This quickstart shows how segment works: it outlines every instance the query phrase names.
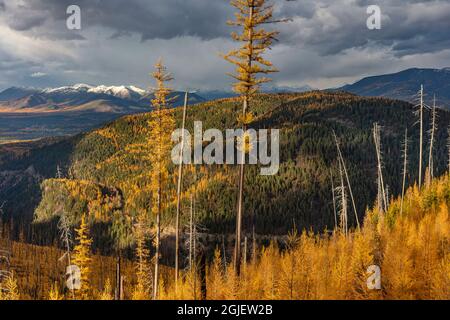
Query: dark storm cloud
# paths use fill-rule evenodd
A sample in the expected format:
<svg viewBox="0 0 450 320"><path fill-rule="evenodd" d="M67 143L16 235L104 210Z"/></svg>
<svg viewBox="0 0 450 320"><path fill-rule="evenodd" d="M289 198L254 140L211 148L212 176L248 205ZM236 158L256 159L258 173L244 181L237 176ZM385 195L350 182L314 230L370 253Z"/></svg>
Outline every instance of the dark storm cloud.
<svg viewBox="0 0 450 320"><path fill-rule="evenodd" d="M26 17L26 15L24 12L23 16L18 14L15 15L9 22L9 27L15 30L20 31L24 31L29 30L35 27L41 26L45 22L47 18L44 16L31 16L26 18L26 19L20 17Z"/></svg>
<svg viewBox="0 0 450 320"><path fill-rule="evenodd" d="M67 18L66 9L69 5L76 4L81 8L83 29L98 26L110 28L114 36L128 32L139 34L143 40L156 39L168 39L179 36L198 36L204 39L211 39L229 34L226 25L226 19L232 15L228 0L131 0L127 1L121 0L107 0L102 1L90 0L25 0L22 8L18 8L14 18L21 20L24 26L33 25L36 19L35 15L39 15L45 12L48 20L63 22ZM28 15L20 14L23 10L28 10Z"/></svg>
<svg viewBox="0 0 450 320"><path fill-rule="evenodd" d="M0 0L0 58L3 51L38 64L42 67L26 73L26 77L35 72L41 72L60 77L61 82L122 83L148 84L148 74L141 71L151 69L151 62L161 56L165 57L180 86L217 87L229 80L223 74L231 68L217 55L236 46L229 39L230 28L225 22L233 17L234 10L229 4L229 0L7 0ZM281 72L273 76L277 82L292 83L310 83L321 87L344 81L350 81L369 74L388 72L414 66L446 66L450 51L450 0L441 1L435 0L273 0L276 18L292 18L292 22L275 26L280 32L278 41L268 55ZM82 30L66 30L66 8L73 4L79 5L81 9ZM368 16L365 9L372 4L380 5L382 16L382 30L368 30L366 23Z"/></svg>
<svg viewBox="0 0 450 320"><path fill-rule="evenodd" d="M322 55L332 55L351 48L378 45L392 48L398 56L422 52L430 52L447 48L450 37L450 1L404 0L377 0L382 12L382 29L375 31L368 30L366 26L367 15L366 10L372 1L361 0L352 2L331 0L307 0L297 1L275 0L276 14L281 17L291 17L294 21L279 27L282 31L280 41L289 44L312 48ZM205 40L229 36L230 29L226 24L226 20L234 16L228 0L119 0L24 0L20 6L11 7L12 13L9 20L10 27L17 30L27 30L42 26L47 19L48 28L41 28L41 36L72 40L74 34L64 30L54 33L55 25L63 29L66 16L66 8L74 3L82 7L82 28L103 27L111 30L110 38L116 39L133 34L139 34L142 40L161 39L170 39L182 36L196 36Z"/></svg>
<svg viewBox="0 0 450 320"><path fill-rule="evenodd" d="M325 55L337 54L347 49L374 46L391 48L399 56L417 53L432 52L449 48L448 43L450 37L450 1L412 1L408 0L378 1L382 16L382 25L381 30L369 30L366 25L368 16L366 9L374 1L358 1L354 3L338 1L306 1L315 8L314 16L307 18L299 17L293 12L294 23L282 27L282 40L292 43L296 43L311 47L319 53ZM415 46L411 46L414 42Z"/></svg>

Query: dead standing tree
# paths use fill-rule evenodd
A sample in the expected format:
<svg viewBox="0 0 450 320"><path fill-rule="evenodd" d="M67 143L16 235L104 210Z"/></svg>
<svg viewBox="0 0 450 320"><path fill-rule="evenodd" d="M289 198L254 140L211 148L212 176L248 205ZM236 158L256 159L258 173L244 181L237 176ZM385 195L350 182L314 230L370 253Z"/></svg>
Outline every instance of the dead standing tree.
<svg viewBox="0 0 450 320"><path fill-rule="evenodd" d="M402 189L401 202L400 215L404 214L403 213L404 196L405 194L406 182L407 168L408 162L407 158L408 148L408 131L409 130L405 129L405 135L403 143L403 150L402 154L403 158L403 168L402 173L403 177L402 182Z"/></svg>
<svg viewBox="0 0 450 320"><path fill-rule="evenodd" d="M377 162L377 177L378 193L377 199L379 210L383 213L387 211L388 207L388 197L384 182L383 173L382 153L381 150L381 129L378 123L374 123L373 132L373 137L376 150Z"/></svg>
<svg viewBox="0 0 450 320"><path fill-rule="evenodd" d="M334 131L332 131L336 146L338 155L338 159L340 163L340 167L342 164L342 169L345 176L351 199L357 225L357 228L360 229L360 225L356 207L350 181L345 163L341 150L339 142L336 135Z"/></svg>
<svg viewBox="0 0 450 320"><path fill-rule="evenodd" d="M71 246L73 242L72 230L71 229L71 224L66 215L62 214L58 223L58 228L60 232L60 238L65 248L65 252L64 255L59 259L62 260L67 257L68 269L67 267L68 272L70 269L70 275L72 279L73 277L71 266L72 266L71 257ZM71 287L71 291L72 299L76 300L75 299L75 294L73 286Z"/></svg>
<svg viewBox="0 0 450 320"><path fill-rule="evenodd" d="M346 189L344 181L344 176L343 172L342 163L343 162L339 161L340 184L337 188L339 211L340 223L339 221L341 231L343 234L347 236L348 230L348 207L347 202L348 202L346 193Z"/></svg>
<svg viewBox="0 0 450 320"><path fill-rule="evenodd" d="M335 231L337 228L337 218L336 203L335 186L334 188L333 175L331 168L330 170L330 174L331 186L332 193L333 209L334 219L335 227Z"/></svg>
<svg viewBox="0 0 450 320"><path fill-rule="evenodd" d="M177 198L176 221L176 228L175 261L175 290L177 293L178 289L179 267L179 252L180 232L179 228L180 224L181 197L182 188L183 168L183 158L184 154L183 154L185 139L184 135L186 118L186 112L188 101L188 91L185 92L183 111L182 120L182 131L180 151L179 156L179 160L177 190Z"/></svg>
<svg viewBox="0 0 450 320"><path fill-rule="evenodd" d="M419 141L419 178L419 188L421 188L422 184L422 177L423 155L423 138L424 116L424 110L427 109L431 109L426 105L424 101L424 88L422 84L420 90L418 94L418 98L419 102L415 107L418 108L415 112L416 116L420 119L418 121L420 126Z"/></svg>
<svg viewBox="0 0 450 320"><path fill-rule="evenodd" d="M436 99L434 96L432 111L431 110L432 116L432 118L431 127L429 131L430 140L429 145L429 155L428 166L426 174L426 184L430 186L432 180L434 176L434 167L433 154L434 142L437 129L437 118L436 103Z"/></svg>
<svg viewBox="0 0 450 320"><path fill-rule="evenodd" d="M204 269L205 267L203 259L205 254L205 249L200 240L201 234L207 232L206 228L198 223L196 217L196 204L195 191L190 197L190 213L189 224L187 227L189 231L189 236L186 240L185 245L189 250L187 268L187 273L190 277L190 282L194 300L198 297L199 292L203 298L205 292L204 283ZM201 283L200 292L198 291L197 282L199 279Z"/></svg>

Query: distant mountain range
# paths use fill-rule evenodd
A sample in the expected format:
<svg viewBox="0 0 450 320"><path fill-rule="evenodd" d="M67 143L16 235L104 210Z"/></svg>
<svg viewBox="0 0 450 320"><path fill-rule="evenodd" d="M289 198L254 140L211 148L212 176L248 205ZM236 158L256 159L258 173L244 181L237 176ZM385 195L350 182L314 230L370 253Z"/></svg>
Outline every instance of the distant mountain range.
<svg viewBox="0 0 450 320"><path fill-rule="evenodd" d="M133 86L93 86L85 84L75 84L77 85L42 89L14 87L9 88L0 93L0 143L15 141L21 141L46 137L71 135L93 129L124 115L151 111L151 101L154 96L152 92ZM221 90L201 91L189 94L189 104L194 104L211 100L236 96L234 92ZM271 87L263 90L267 92L301 92L306 88ZM184 103L184 92L175 91L171 95L173 107L177 107Z"/></svg>
<svg viewBox="0 0 450 320"><path fill-rule="evenodd" d="M15 112L28 113L59 112L101 112L125 114L147 111L150 105L150 101L153 97L152 93L134 86L92 86L84 84L75 84L77 85L54 88L40 89L12 87L0 93L0 112L17 113ZM170 95L174 98L173 105L177 106L183 103L184 94L180 92L174 92ZM205 101L205 99L193 93L189 100L190 104L197 103Z"/></svg>
<svg viewBox="0 0 450 320"><path fill-rule="evenodd" d="M83 84L77 84L72 86L66 86L55 88L40 89L16 87L9 88L0 93L0 112L19 113L65 112L69 111L88 112L96 112L125 114L148 111L153 94L146 90L133 86L94 86ZM428 69L412 68L397 73L367 77L354 83L333 90L345 91L363 96L377 96L409 101L414 101L422 83L425 90L427 102L431 103L434 94L439 105L450 108L450 68L438 69ZM189 102L193 104L211 100L236 96L232 91L219 90L191 92ZM269 93L297 93L314 90L311 86L294 87L284 86L266 86L261 91ZM180 106L183 102L184 92L175 92L171 95L174 99L173 106Z"/></svg>
<svg viewBox="0 0 450 320"><path fill-rule="evenodd" d="M133 86L94 86L82 84L77 85L43 89L12 87L0 93L0 144L6 141L24 140L78 133L95 128L124 115L146 112L150 110L153 94L146 90ZM369 77L363 79L353 84L329 90L336 91L345 91L362 96L377 96L413 102L416 98L421 85L424 85L426 103L431 104L435 94L438 106L450 108L450 68L438 69L425 69L413 68L396 73ZM190 94L189 104L194 104L206 101L237 96L232 91L219 89L210 91L200 91ZM262 91L268 93L297 93L314 90L314 88L307 86L298 87L264 85ZM173 92L171 96L175 98L173 102L174 107L182 105L184 100L184 92Z"/></svg>
<svg viewBox="0 0 450 320"><path fill-rule="evenodd" d="M363 96L379 96L413 102L416 98L422 84L423 84L427 102L430 104L435 94L437 103L441 107L450 108L450 68L438 69L428 69L412 68L396 73L377 76L373 76L365 78L353 84L344 86L337 89Z"/></svg>
<svg viewBox="0 0 450 320"><path fill-rule="evenodd" d="M85 84L78 84L71 86L66 86L55 88L37 89L33 88L13 87L7 89L0 93L0 112L18 113L69 112L67 111L90 112L105 112L122 114L126 114L147 111L150 105L150 101L153 97L153 93L134 86L93 86ZM193 104L211 100L236 96L232 91L218 90L212 90L210 91L200 91L197 93L191 93L189 97L189 103ZM313 90L310 86L298 87L275 86L263 88L263 91L269 93L279 93L301 92ZM173 105L178 106L182 104L184 100L184 92L174 92L170 95L174 98Z"/></svg>

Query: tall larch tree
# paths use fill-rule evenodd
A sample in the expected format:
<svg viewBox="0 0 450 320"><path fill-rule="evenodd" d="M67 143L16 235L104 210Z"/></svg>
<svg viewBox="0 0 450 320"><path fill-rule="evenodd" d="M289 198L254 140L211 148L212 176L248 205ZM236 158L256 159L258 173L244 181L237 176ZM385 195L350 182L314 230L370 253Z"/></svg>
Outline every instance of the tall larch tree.
<svg viewBox="0 0 450 320"><path fill-rule="evenodd" d="M150 177L150 181L152 196L152 203L151 212L155 215L156 221L155 254L155 263L153 293L153 299L158 299L159 281L160 240L161 228L161 215L164 208L170 200L170 194L168 189L169 179L168 167L170 162L170 153L172 146L171 135L175 128L175 122L173 116L173 112L169 109L170 101L169 94L173 91L165 85L167 82L173 80L172 74L168 73L166 68L163 64L161 59L155 65L155 70L152 75L156 82L156 87L153 101L152 99L153 110L150 114L150 119L148 123L150 130L150 136L152 168Z"/></svg>
<svg viewBox="0 0 450 320"><path fill-rule="evenodd" d="M150 252L146 244L148 233L147 223L148 219L142 214L140 214L134 227L134 231L136 240L136 255L137 263L136 267L137 283L133 293L133 300L147 300L150 296L151 289L152 285L152 274L151 269L149 263Z"/></svg>
<svg viewBox="0 0 450 320"><path fill-rule="evenodd" d="M230 51L228 54L224 55L225 59L236 66L235 73L230 75L237 80L233 87L235 92L241 95L242 101L242 113L238 120L242 126L243 134L241 138L241 156L239 178L239 186L238 201L236 223L236 240L234 258L235 269L239 274L241 259L241 247L242 218L244 211L244 196L245 156L245 133L248 125L253 121L253 115L250 110L250 104L252 96L258 92L261 84L271 81L268 77L260 77L257 75L273 73L277 71L268 60L264 59L263 55L272 45L278 32L276 31L266 31L262 26L270 23L277 22L272 20L273 16L273 5L268 4L268 0L232 0L231 5L237 9L234 21L229 21L228 24L240 28L240 33L235 32L231 33L232 39L243 44L239 49Z"/></svg>
<svg viewBox="0 0 450 320"><path fill-rule="evenodd" d="M79 267L81 274L80 282L81 286L79 292L79 299L86 300L90 298L91 289L90 278L92 272L91 267L92 262L91 251L92 240L89 234L89 226L86 220L86 216L84 214L81 219L81 223L79 229L76 229L76 235L77 244L73 251L73 264Z"/></svg>

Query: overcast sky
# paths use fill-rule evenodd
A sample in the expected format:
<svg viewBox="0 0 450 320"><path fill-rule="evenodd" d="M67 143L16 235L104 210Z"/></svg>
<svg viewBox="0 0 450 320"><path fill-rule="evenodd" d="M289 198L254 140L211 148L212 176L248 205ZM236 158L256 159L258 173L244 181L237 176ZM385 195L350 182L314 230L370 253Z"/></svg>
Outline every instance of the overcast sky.
<svg viewBox="0 0 450 320"><path fill-rule="evenodd" d="M0 0L0 90L13 85L43 87L80 83L114 85L135 85L145 88L151 86L150 72L155 61L161 56L175 77L173 86L177 88L228 89L231 81L225 73L233 69L219 55L236 46L229 38L230 29L225 20L233 18L233 10L227 0ZM365 76L395 72L411 67L450 67L450 0L439 1L413 0L274 0L276 17L292 18L292 22L276 26L280 32L279 40L267 56L281 72L273 76L276 86L301 86L306 84L319 88L328 88L355 81ZM367 16L366 9L371 4L379 5L382 12L382 30L369 30L366 25ZM66 26L66 9L71 3L81 7L81 30L68 30Z"/></svg>

